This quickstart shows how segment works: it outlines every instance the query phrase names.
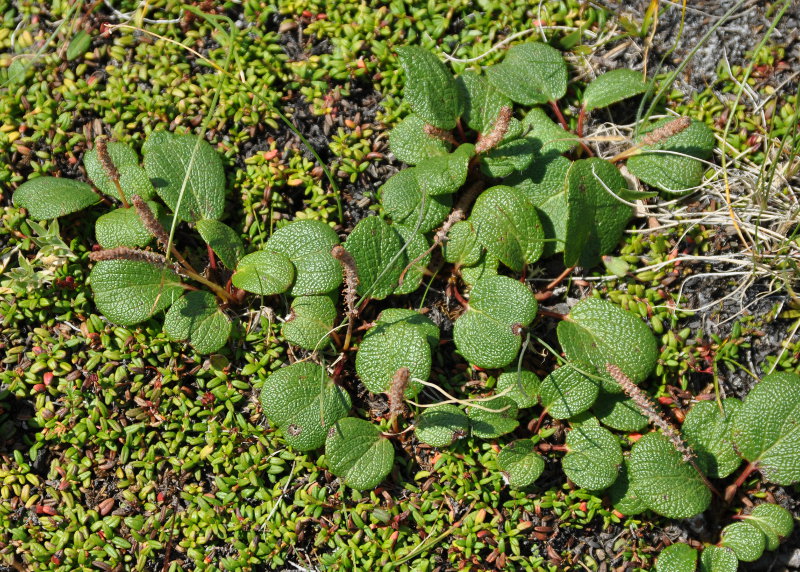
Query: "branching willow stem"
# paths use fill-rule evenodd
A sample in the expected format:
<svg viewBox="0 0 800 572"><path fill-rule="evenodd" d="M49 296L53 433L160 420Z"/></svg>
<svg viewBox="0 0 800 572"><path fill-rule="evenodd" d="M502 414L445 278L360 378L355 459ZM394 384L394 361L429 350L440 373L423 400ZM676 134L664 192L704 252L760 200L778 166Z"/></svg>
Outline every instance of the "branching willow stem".
<svg viewBox="0 0 800 572"><path fill-rule="evenodd" d="M457 404L474 408L493 413L499 413L507 410L510 406L506 406L500 409L494 409L478 405L476 403L491 401L499 397L507 395L514 387L510 386L498 394L483 398L477 398L465 400L458 399L450 394L438 385L428 382L418 378L411 378L411 380L436 390L448 398L447 400L431 404L421 404L406 398L407 402L417 407L424 408L430 408L445 404Z"/></svg>

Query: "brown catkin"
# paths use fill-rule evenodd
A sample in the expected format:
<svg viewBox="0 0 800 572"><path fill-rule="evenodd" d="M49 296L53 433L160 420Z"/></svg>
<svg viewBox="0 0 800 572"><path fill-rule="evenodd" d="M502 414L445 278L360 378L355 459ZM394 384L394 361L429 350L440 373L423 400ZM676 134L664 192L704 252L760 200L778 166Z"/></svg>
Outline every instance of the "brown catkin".
<svg viewBox="0 0 800 572"><path fill-rule="evenodd" d="M389 414L391 418L401 417L406 414L406 410L404 396L410 377L410 370L406 367L401 367L394 375L388 392L389 406Z"/></svg>
<svg viewBox="0 0 800 572"><path fill-rule="evenodd" d="M429 124L425 124L423 128L424 133L430 136L452 144L454 145L458 145L458 141L456 141L451 132L447 130Z"/></svg>
<svg viewBox="0 0 800 572"><path fill-rule="evenodd" d="M654 130L645 135L639 142L639 146L654 145L671 137L683 131L689 127L691 123L691 118L682 116L677 118Z"/></svg>
<svg viewBox="0 0 800 572"><path fill-rule="evenodd" d="M493 148L499 144L507 132L512 116L512 108L508 106L504 106L500 110L490 132L486 134L482 134L476 144L474 150L477 155Z"/></svg>
<svg viewBox="0 0 800 572"><path fill-rule="evenodd" d="M344 271L345 291L345 299L348 309L348 314L352 317L356 316L357 287L359 283L355 261L352 256L342 245L337 245L332 248L331 255L341 263Z"/></svg>
<svg viewBox="0 0 800 572"><path fill-rule="evenodd" d="M108 150L106 137L102 136L95 139L95 149L100 163L108 178L113 181L119 181L119 173L110 156Z"/></svg>
<svg viewBox="0 0 800 572"><path fill-rule="evenodd" d="M657 410L655 405L642 390L631 381L619 367L613 364L607 363L605 366L606 370L622 389L631 399L643 415L645 415L652 424L660 428L663 433L683 456L684 461L689 462L696 456L693 452L680 436L677 430L665 420Z"/></svg>
<svg viewBox="0 0 800 572"><path fill-rule="evenodd" d="M147 203L139 195L132 195L131 201L145 227L157 240L166 250L169 242L169 236L166 230L157 219Z"/></svg>
<svg viewBox="0 0 800 572"><path fill-rule="evenodd" d="M95 261L118 260L127 260L143 262L162 268L172 267L163 255L157 253L125 247L117 247L88 253L90 260Z"/></svg>

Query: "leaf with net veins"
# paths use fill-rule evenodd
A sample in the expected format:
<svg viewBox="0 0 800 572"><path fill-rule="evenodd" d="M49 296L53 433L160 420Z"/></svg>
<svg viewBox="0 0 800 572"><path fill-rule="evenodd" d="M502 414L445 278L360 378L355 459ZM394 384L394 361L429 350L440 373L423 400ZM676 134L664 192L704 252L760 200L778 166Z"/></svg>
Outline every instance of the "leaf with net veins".
<svg viewBox="0 0 800 572"><path fill-rule="evenodd" d="M575 305L566 319L558 324L557 335L569 361L591 366L603 380L603 389L610 393L620 393L622 390L606 371L605 365L610 363L618 366L633 383L638 383L647 378L654 368L659 353L655 338L646 324L637 316L607 301L595 298L587 298Z"/></svg>
<svg viewBox="0 0 800 572"><path fill-rule="evenodd" d="M670 193L678 193L687 192L700 185L706 167L702 161L709 159L714 148L714 137L712 132L704 123L693 120L687 129L652 145L643 145L639 154L630 157L627 161L627 167L632 174L649 185ZM640 144L646 135L674 120L676 118L668 117L642 130L642 136L634 140L634 144Z"/></svg>
<svg viewBox="0 0 800 572"><path fill-rule="evenodd" d="M479 241L473 226L469 221L462 220L454 224L450 229L447 235L447 240L443 243L442 250L443 256L447 262L460 266L470 266L478 263L480 259L483 248Z"/></svg>
<svg viewBox="0 0 800 572"><path fill-rule="evenodd" d="M560 99L566 92L568 75L566 63L559 51L543 43L531 42L517 45L509 49L504 59L500 64L489 67L486 71L490 83L512 100L523 105L536 105Z"/></svg>
<svg viewBox="0 0 800 572"><path fill-rule="evenodd" d="M402 244L399 234L392 227L376 216L369 216L358 222L344 244L344 248L351 254L355 261L359 281L357 292L360 296L368 296L374 299L383 299L394 292L404 267L404 258L401 252Z"/></svg>
<svg viewBox="0 0 800 572"><path fill-rule="evenodd" d="M27 209L29 217L36 220L44 220L57 218L83 209L99 202L101 197L94 192L90 186L85 183L78 181L53 177L37 177L22 184L13 192L12 201L14 206Z"/></svg>
<svg viewBox="0 0 800 572"><path fill-rule="evenodd" d="M647 85L642 79L642 73L627 69L618 69L604 73L589 83L583 94L583 107L588 111L599 108L605 107L647 91Z"/></svg>
<svg viewBox="0 0 800 572"><path fill-rule="evenodd" d="M209 245L225 266L227 269L234 269L245 253L244 246L238 234L231 228L225 224L216 220L210 220L204 219L197 221L196 225L197 229L204 241Z"/></svg>
<svg viewBox="0 0 800 572"><path fill-rule="evenodd" d="M697 550L686 544L681 543L673 544L662 550L657 559L655 568L656 572L695 572L697 564L698 556Z"/></svg>
<svg viewBox="0 0 800 572"><path fill-rule="evenodd" d="M120 246L137 247L144 247L152 241L153 236L144 225L137 211L133 208L118 208L100 216L95 223L95 235L98 243L104 248L108 249ZM150 201L146 203L157 218L163 218L163 207L158 203Z"/></svg>
<svg viewBox="0 0 800 572"><path fill-rule="evenodd" d="M106 260L97 262L90 273L89 280L93 290L95 305L112 322L122 325L132 325L143 321L173 304L184 291L179 278L171 269L159 268L147 262L134 260Z"/></svg>
<svg viewBox="0 0 800 572"><path fill-rule="evenodd" d="M464 144L451 154L431 157L422 161L413 169L423 196L434 197L445 194L455 193L466 181L469 162L475 146Z"/></svg>
<svg viewBox="0 0 800 572"><path fill-rule="evenodd" d="M288 342L311 351L320 350L326 347L337 313L335 301L339 294L335 292L325 295L296 297L292 302L290 315L281 327L282 334Z"/></svg>
<svg viewBox="0 0 800 572"><path fill-rule="evenodd" d="M482 279L476 283L470 294L469 305L466 312L456 320L453 331L457 351L471 363L484 368L496 368L505 367L516 357L521 345L522 329L532 322L538 310L538 305L530 290L520 282L504 276L491 276Z"/></svg>
<svg viewBox="0 0 800 572"><path fill-rule="evenodd" d="M101 163L96 146L84 154L84 165L87 175L92 182L101 192L118 200L121 199L116 186L109 176ZM124 168L131 166L139 168L139 159L137 154L129 145L118 142L108 142L106 146L109 158L120 174L120 185L122 186L121 176ZM145 200L150 197L136 192ZM123 185L123 191L127 190Z"/></svg>
<svg viewBox="0 0 800 572"><path fill-rule="evenodd" d="M750 392L743 401L743 405L735 415L733 421L732 437L734 446L741 456L758 467L765 480L772 483L787 486L800 480L800 375L781 372L765 376Z"/></svg>
<svg viewBox="0 0 800 572"><path fill-rule="evenodd" d="M536 107L528 112L521 122L525 138L532 143L534 152L538 155L547 155L552 154L558 156L571 150L580 144L576 135L567 131L560 125L553 121L542 108Z"/></svg>
<svg viewBox="0 0 800 572"><path fill-rule="evenodd" d="M505 372L498 376L497 381L497 388L498 392L506 392L505 395L513 399L521 409L535 406L538 402L539 387L541 382L539 378L534 372L524 370Z"/></svg>
<svg viewBox="0 0 800 572"><path fill-rule="evenodd" d="M414 310L399 308L387 308L381 312L376 320L376 325L383 325L388 326L403 322L418 328L425 336L432 349L437 347L440 337L439 327L426 316Z"/></svg>
<svg viewBox="0 0 800 572"><path fill-rule="evenodd" d="M490 132L502 108L512 105L510 100L487 81L485 77L471 70L467 70L456 79L464 95L465 106L463 116L467 126L481 134Z"/></svg>
<svg viewBox="0 0 800 572"><path fill-rule="evenodd" d="M607 492L611 505L618 511L625 515L631 516L639 514L647 510L647 506L640 499L630 486L629 473L629 459L625 458L623 463L620 467L620 472L613 484L608 488Z"/></svg>
<svg viewBox="0 0 800 572"><path fill-rule="evenodd" d="M589 409L597 398L599 390L599 384L568 365L566 365L551 372L541 383L539 390L542 406L546 408L550 416L556 419L564 419L573 417Z"/></svg>
<svg viewBox="0 0 800 572"><path fill-rule="evenodd" d="M403 252L403 264L404 268L415 261L407 270L402 283L397 286L393 293L397 295L409 294L417 290L423 279L424 273L431 260L431 255L427 238L421 233L405 225L396 224L391 227L398 233L405 248Z"/></svg>
<svg viewBox="0 0 800 572"><path fill-rule="evenodd" d="M389 440L382 436L379 428L365 420L353 418L345 418L338 422L330 431L325 444L325 456L330 472L342 478L347 485L355 489L363 490L375 488L390 473L394 460L394 448Z"/></svg>
<svg viewBox="0 0 800 572"><path fill-rule="evenodd" d="M781 540L790 536L794 526L794 520L792 514L787 510L779 505L767 503L763 503L755 507L750 514L743 516L744 521L759 529L764 535L766 539L766 549L771 551L777 548Z"/></svg>
<svg viewBox="0 0 800 572"><path fill-rule="evenodd" d="M530 486L539 478L545 467L544 459L535 451L535 443L529 439L523 439L514 441L502 448L498 454L497 462L500 469L509 485L513 488L518 489Z"/></svg>
<svg viewBox="0 0 800 572"><path fill-rule="evenodd" d="M164 324L164 331L171 340L178 341L187 340L199 354L208 354L214 352L221 348L227 341L232 328L231 322L227 315L221 310L214 296L208 292L200 291L191 291L174 302L166 314Z"/></svg>
<svg viewBox="0 0 800 572"><path fill-rule="evenodd" d="M226 181L221 158L209 143L193 135L178 135L168 132L158 131L150 134L144 144L143 149L145 170L152 181L159 196L181 220L194 221L201 219L219 219L223 213Z"/></svg>
<svg viewBox="0 0 800 572"><path fill-rule="evenodd" d="M369 391L379 393L388 391L397 370L403 367L409 368L410 378L428 380L432 363L431 350L424 329L404 321L392 323L375 324L365 335L356 354L356 373ZM421 389L421 383L410 381L405 392L406 397L414 397Z"/></svg>
<svg viewBox="0 0 800 572"><path fill-rule="evenodd" d="M156 194L155 188L152 183L145 170L137 164L126 164L119 167L119 182L121 187L127 198L137 195L141 198L145 200L149 199ZM113 187L116 193L116 186Z"/></svg>
<svg viewBox="0 0 800 572"><path fill-rule="evenodd" d="M338 288L342 281L342 266L331 254L332 248L340 243L338 236L330 226L320 221L308 220L298 220L285 225L274 232L267 242L265 248L280 252L290 259L296 270L295 280L289 294L294 296L319 295L330 292Z"/></svg>
<svg viewBox="0 0 800 572"><path fill-rule="evenodd" d="M459 268L460 275L464 283L468 285L473 286L479 282L483 278L493 277L498 275L499 259L481 247L479 259L476 264L466 265Z"/></svg>
<svg viewBox="0 0 800 572"><path fill-rule="evenodd" d="M446 447L450 445L456 440L465 436L469 427L469 417L459 408L452 404L444 404L431 408L426 408L416 421L415 432L420 441L434 447Z"/></svg>
<svg viewBox="0 0 800 572"><path fill-rule="evenodd" d="M295 275L295 270L291 261L284 255L274 251L262 250L246 255L240 260L232 277L232 282L236 287L256 294L265 295L279 294L288 291L293 282Z"/></svg>
<svg viewBox="0 0 800 572"><path fill-rule="evenodd" d="M398 160L411 165L415 165L429 158L447 154L449 151L450 145L444 141L425 132L426 121L414 114L408 116L392 129L389 135L389 148Z"/></svg>
<svg viewBox="0 0 800 572"><path fill-rule="evenodd" d="M699 572L736 572L739 568L739 562L735 554L730 548L711 545L705 546L701 554Z"/></svg>
<svg viewBox="0 0 800 572"><path fill-rule="evenodd" d="M632 489L648 508L668 518L690 518L704 511L710 503L711 493L700 475L690 464L683 460L682 455L662 433L652 432L640 438L633 446L629 468L629 476Z"/></svg>
<svg viewBox="0 0 800 572"><path fill-rule="evenodd" d="M454 128L464 106L463 95L451 73L436 55L423 48L414 46L403 46L396 50L405 74L404 100L408 102L414 113L426 122L436 127L448 130Z"/></svg>
<svg viewBox="0 0 800 572"><path fill-rule="evenodd" d="M737 455L733 446L731 429L733 417L743 404L736 398L729 398L722 401L723 409L722 413L717 402L699 402L693 405L682 426L682 434L688 444L697 455L696 463L707 476L714 478L725 478L736 470L741 465L741 458Z"/></svg>
<svg viewBox="0 0 800 572"><path fill-rule="evenodd" d="M436 228L442 223L449 213L452 205L452 194L447 194L432 196L423 193L421 185L416 175L416 167L399 171L384 183L379 190L379 198L387 216L397 223L404 224L421 232L428 232Z"/></svg>
<svg viewBox="0 0 800 572"><path fill-rule="evenodd" d="M260 394L260 402L265 415L271 422L279 427L289 445L300 451L307 451L321 447L326 441L329 432L337 421L345 417L351 406L350 396L329 378L322 367L310 362L299 362L279 369L272 373L263 384Z"/></svg>
<svg viewBox="0 0 800 572"><path fill-rule="evenodd" d="M534 159L535 147L532 142L524 138L514 138L503 141L481 155L481 169L487 176L500 178L508 176L515 172L523 171Z"/></svg>
<svg viewBox="0 0 800 572"><path fill-rule="evenodd" d="M544 234L534 207L517 188L503 186L495 186L483 192L476 201L469 219L474 228L479 240L485 248L511 269L520 273L525 266L538 260L542 253Z"/></svg>
<svg viewBox="0 0 800 572"><path fill-rule="evenodd" d="M623 461L621 447L617 438L608 430L599 426L581 425L570 430L566 439L566 445L568 452L562 460L562 467L567 477L579 487L591 490L599 490L609 487L616 479L619 473L619 468Z"/></svg>
<svg viewBox="0 0 800 572"><path fill-rule="evenodd" d="M516 403L510 398L501 396L480 403L481 408L471 407L467 410L473 435L485 439L493 439L513 431L520 425L517 420L518 410Z"/></svg>
<svg viewBox="0 0 800 572"><path fill-rule="evenodd" d="M593 412L603 424L616 430L629 432L640 431L647 427L648 423L647 417L643 415L633 401L622 394L611 394L604 391L601 391L593 406Z"/></svg>
<svg viewBox="0 0 800 572"><path fill-rule="evenodd" d="M745 562L753 562L759 559L763 553L766 545L766 538L760 529L747 522L735 522L725 527L722 531L720 546L730 548L735 554L738 560Z"/></svg>

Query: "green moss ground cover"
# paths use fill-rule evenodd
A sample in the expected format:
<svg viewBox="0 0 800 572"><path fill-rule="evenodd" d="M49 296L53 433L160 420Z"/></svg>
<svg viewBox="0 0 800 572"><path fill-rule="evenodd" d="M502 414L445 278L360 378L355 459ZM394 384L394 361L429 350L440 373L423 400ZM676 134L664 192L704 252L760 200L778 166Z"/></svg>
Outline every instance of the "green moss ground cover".
<svg viewBox="0 0 800 572"><path fill-rule="evenodd" d="M533 488L521 492L508 489L497 467L496 445L468 438L440 452L409 438L400 443L396 469L379 489L362 493L341 487L318 454L296 454L266 425L256 398L265 375L299 356L281 342L279 318L287 314L284 301L264 299L241 310L242 323L228 347L217 355L199 356L181 344L168 341L156 320L131 330L109 324L94 308L85 281L94 240L86 213L60 220L61 241L38 232L10 202L11 191L34 173L84 178L81 159L90 141L102 133L140 148L145 136L156 129L205 133L224 157L229 191L225 220L254 249L287 219L316 218L349 230L393 165L387 160L386 129L407 113L398 96L402 83L393 49L407 43L440 48L461 58L475 57L509 34L541 22L554 27L551 43L568 51L577 65L595 49L608 50L629 40L630 30L610 28L608 13L576 0L543 3L393 2L384 4L304 2L199 4L201 10L230 19L239 31L232 46L224 19L217 28L171 0L152 2L144 15L133 1L116 4L117 14L101 3L0 2L0 81L0 189L4 209L0 249L0 566L18 570L336 569L596 569L604 562L648 569L664 540L665 518L619 516L598 496L570 486L552 464ZM630 234L618 254L630 267L621 278L596 280L608 273L602 267L573 282L549 304L595 293L645 317L661 341L661 356L650 389L679 403L721 381L732 392L742 392L752 358L783 371L800 371L800 344L787 335L800 315L789 294L796 266L789 255L753 284L776 279L781 296L763 297L758 310L731 320L722 330L711 331L704 320L725 321L739 309L721 304L702 314L674 310L676 305L695 308L709 282L679 291L686 278L714 269L701 263L659 267L677 254L709 256L726 250L713 225L697 225L688 217L654 234ZM754 173L776 160L793 161L797 95L781 84L782 47L770 43L691 99L676 90L671 105L724 133L729 97L753 60L749 89L769 99L764 123L743 100L726 132L731 154L747 150ZM443 388L470 397L493 389L495 379L438 362L433 370ZM282 121L278 109L297 125L338 181L340 192L332 190L320 165ZM379 419L386 404L361 392L355 403L360 415ZM755 487L750 493L791 504L787 491ZM208 62L224 67L229 58L230 77L222 77ZM722 291L735 287L735 278L712 283ZM112 23L130 26L103 33Z"/></svg>

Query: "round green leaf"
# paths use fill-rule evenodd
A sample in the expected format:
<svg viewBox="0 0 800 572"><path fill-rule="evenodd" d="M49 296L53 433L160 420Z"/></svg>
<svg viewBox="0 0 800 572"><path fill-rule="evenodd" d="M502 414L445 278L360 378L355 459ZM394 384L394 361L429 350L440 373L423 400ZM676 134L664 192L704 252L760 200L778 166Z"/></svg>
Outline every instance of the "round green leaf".
<svg viewBox="0 0 800 572"><path fill-rule="evenodd" d="M290 293L294 296L317 295L328 293L338 288L342 281L342 266L331 254L332 248L340 243L338 236L330 226L320 221L308 220L296 220L274 231L264 248L281 253L290 259L296 270L296 278Z"/></svg>
<svg viewBox="0 0 800 572"><path fill-rule="evenodd" d="M575 483L578 487L593 490L599 490L609 487L617 477L623 460L621 447L616 437L605 428L585 424L574 428L567 434L566 445L568 452L562 460L562 467L567 477Z"/></svg>
<svg viewBox="0 0 800 572"><path fill-rule="evenodd" d="M396 373L401 367L408 367L411 378L427 380L430 375L431 363L431 349L424 331L419 327L402 321L389 324L377 324L366 333L356 355L356 372L363 383L373 393L387 392ZM421 383L410 381L404 395L414 397L421 389Z"/></svg>
<svg viewBox="0 0 800 572"><path fill-rule="evenodd" d="M685 130L653 145L645 145L641 147L641 153L627 159L627 168L635 176L649 185L670 193L680 193L689 191L700 184L706 167L700 160L706 160L711 156L715 143L712 131L702 122L693 120ZM661 120L641 131L642 136L673 121L673 116ZM634 141L635 145L641 142L641 136Z"/></svg>
<svg viewBox="0 0 800 572"><path fill-rule="evenodd" d="M187 293L172 304L165 317L164 330L169 338L176 341L188 340L199 354L208 354L214 352L221 348L227 341L232 328L231 322L227 315L220 309L215 297L211 294L203 291L193 291Z"/></svg>
<svg viewBox="0 0 800 572"><path fill-rule="evenodd" d="M435 196L423 195L420 183L416 175L417 167L401 170L390 178L379 188L379 197L385 212L394 222L403 224L420 232L428 232L439 226L449 213L452 205L452 196L448 194Z"/></svg>
<svg viewBox="0 0 800 572"><path fill-rule="evenodd" d="M431 253L428 252L429 244L424 235L407 226L401 224L397 224L392 226L399 235L405 247L403 259L403 266L405 267L413 261L417 260L406 272L402 283L395 289L394 294L397 295L409 294L417 290L423 279L424 273L431 259Z"/></svg>
<svg viewBox="0 0 800 572"><path fill-rule="evenodd" d="M430 408L426 408L417 419L415 426L415 433L420 441L434 447L446 447L452 444L455 440L466 436L469 425L469 418L460 408L451 404L444 404Z"/></svg>
<svg viewBox="0 0 800 572"><path fill-rule="evenodd" d="M108 176L99 159L96 147L84 153L84 164L88 177L101 192L119 200L120 198L116 185ZM108 142L107 147L108 154L120 176L120 186L122 186L121 176L124 168L131 166L138 167L139 159L136 153L129 145L118 142ZM150 196L139 195L145 200ZM123 191L127 190L123 185Z"/></svg>
<svg viewBox="0 0 800 572"><path fill-rule="evenodd" d="M556 419L565 419L573 417L589 409L597 398L599 390L598 383L568 365L566 365L551 372L541 383L539 390L542 406L546 408L550 416Z"/></svg>
<svg viewBox="0 0 800 572"><path fill-rule="evenodd" d="M446 130L453 129L463 110L463 95L451 73L435 54L414 45L397 48L398 59L405 72L404 99L416 114L427 123Z"/></svg>
<svg viewBox="0 0 800 572"><path fill-rule="evenodd" d="M232 277L232 283L238 288L260 295L271 295L286 292L293 282L295 275L294 266L286 256L277 252L262 250L245 256L240 260Z"/></svg>
<svg viewBox="0 0 800 572"><path fill-rule="evenodd" d="M606 371L606 364L616 365L635 383L639 383L648 377L655 365L659 353L655 338L646 324L637 316L620 308L612 303L596 298L586 298L572 308L567 319L559 323L557 329L558 338L569 360L592 367L603 380L603 389L610 393L620 393L622 390Z"/></svg>
<svg viewBox="0 0 800 572"><path fill-rule="evenodd" d="M52 219L81 210L99 202L101 197L93 191L91 187L85 183L78 181L53 177L38 177L21 184L12 195L13 206L24 208L28 211L30 218L37 220Z"/></svg>
<svg viewBox="0 0 800 572"><path fill-rule="evenodd" d="M620 471L614 483L608 488L607 493L612 506L618 511L625 515L633 516L644 512L647 508L630 486L629 473L629 459L625 458L623 463L620 467Z"/></svg>
<svg viewBox="0 0 800 572"><path fill-rule="evenodd" d="M640 431L647 427L648 423L647 417L643 415L632 400L628 398L623 394L611 394L601 391L593 407L594 413L603 424L616 430L629 432Z"/></svg>
<svg viewBox="0 0 800 572"><path fill-rule="evenodd" d="M534 105L557 100L565 95L567 84L567 68L561 53L548 45L536 42L531 42L514 46L509 49L504 59L500 64L488 67L486 71L489 81L504 94L514 101L524 105Z"/></svg>
<svg viewBox="0 0 800 572"><path fill-rule="evenodd" d="M442 140L425 133L425 121L415 114L408 116L392 129L389 135L389 148L398 160L413 166L431 157L447 154L449 150L449 144Z"/></svg>
<svg viewBox="0 0 800 572"><path fill-rule="evenodd" d="M583 98L583 106L587 111L608 106L628 98L642 93L647 90L647 85L642 79L642 73L627 69L616 69L603 74L591 81L584 91Z"/></svg>
<svg viewBox="0 0 800 572"><path fill-rule="evenodd" d="M481 155L481 169L487 176L500 178L507 177L513 173L522 171L530 165L534 158L535 147L532 141L524 138L517 138L503 141Z"/></svg>
<svg viewBox="0 0 800 572"><path fill-rule="evenodd" d="M458 191L466 181L469 162L472 156L471 150L474 150L474 146L464 144L452 153L446 155L430 157L422 161L413 169L417 180L424 196L433 197Z"/></svg>
<svg viewBox="0 0 800 572"><path fill-rule="evenodd" d="M100 216L95 223L95 233L97 241L103 248L110 249L118 246L141 247L150 243L153 236L144 225L135 208L119 208ZM157 218L163 216L163 209L160 204L148 201L148 205Z"/></svg>
<svg viewBox="0 0 800 572"><path fill-rule="evenodd" d="M398 232L376 216L369 216L358 222L344 243L344 247L352 256L356 264L356 268L359 281L357 292L360 296L368 296L374 299L384 299L393 292L397 285L401 273L404 268L404 258L401 252L402 245Z"/></svg>
<svg viewBox="0 0 800 572"><path fill-rule="evenodd" d="M763 553L766 545L766 538L760 529L747 522L736 522L725 527L722 531L722 538L719 545L732 549L739 561L746 562L753 562L759 559Z"/></svg>
<svg viewBox="0 0 800 572"><path fill-rule="evenodd" d="M394 449L390 441L383 437L377 427L365 420L353 418L345 418L340 421L330 430L325 445L325 455L330 472L342 478L347 485L355 489L363 490L375 488L392 469L394 458Z"/></svg>
<svg viewBox="0 0 800 572"><path fill-rule="evenodd" d="M717 403L705 401L696 403L689 412L682 426L682 435L697 456L696 463L705 474L713 478L725 478L736 470L741 463L741 459L736 453L733 446L731 430L733 417L743 404L737 399L732 398L723 400L723 412L721 412Z"/></svg>
<svg viewBox="0 0 800 572"><path fill-rule="evenodd" d="M198 231L205 242L210 245L214 252L228 269L234 269L240 260L244 255L245 250L242 242L238 234L230 227L216 220L203 219L196 222L196 226Z"/></svg>
<svg viewBox="0 0 800 572"><path fill-rule="evenodd" d="M526 139L532 143L534 153L551 157L556 157L571 150L579 144L579 140L577 136L567 131L560 125L556 123L539 107L535 107L528 112L521 122ZM537 158L532 166L542 159Z"/></svg>
<svg viewBox="0 0 800 572"><path fill-rule="evenodd" d="M179 278L171 269L159 268L147 262L130 260L108 260L97 262L90 272L89 280L92 287L96 306L110 321L122 325L132 325L143 321L173 304L184 291Z"/></svg>
<svg viewBox="0 0 800 572"><path fill-rule="evenodd" d="M673 544L664 549L659 555L656 562L656 572L695 572L697 564L698 556L697 550L686 544L680 543Z"/></svg>
<svg viewBox="0 0 800 572"><path fill-rule="evenodd" d="M538 399L540 380L536 374L530 371L524 370L518 371L511 371L503 373L497 378L497 388L498 392L504 392L508 390L505 394L516 402L519 408L526 408L534 406L538 403Z"/></svg>
<svg viewBox="0 0 800 572"><path fill-rule="evenodd" d="M601 263L600 257L615 249L629 220L633 213L632 207L620 201L617 197L626 196L628 191L627 182L614 165L607 161L597 158L590 158L574 162L568 174L567 203L569 212L566 228L566 241L564 251L564 259L566 266L578 265L589 268Z"/></svg>
<svg viewBox="0 0 800 572"><path fill-rule="evenodd" d="M143 146L144 167L160 197L181 220L192 221L203 219L219 219L223 213L226 181L221 158L209 143L191 134L179 135L162 131L150 133Z"/></svg>
<svg viewBox="0 0 800 572"><path fill-rule="evenodd" d="M517 419L518 407L512 399L503 396L479 403L482 408L471 407L467 410L473 435L485 439L493 439L513 431L519 426Z"/></svg>
<svg viewBox="0 0 800 572"><path fill-rule="evenodd" d="M291 313L282 326L281 331L286 340L290 343L312 351L324 349L327 344L337 313L335 299L339 295L335 293L331 295L309 296L301 296L294 299L291 306Z"/></svg>
<svg viewBox="0 0 800 572"><path fill-rule="evenodd" d="M526 265L535 262L542 255L544 234L534 207L517 188L502 186L495 186L483 192L476 201L469 219L475 229L478 239L485 248L511 269L521 272Z"/></svg>
<svg viewBox="0 0 800 572"><path fill-rule="evenodd" d="M350 409L351 403L349 395L329 378L322 367L310 362L299 362L278 370L271 374L263 384L260 395L260 402L265 415L270 421L281 429L288 444L297 450L304 451L315 449L326 443L329 432L337 421L345 417Z"/></svg>
<svg viewBox="0 0 800 572"><path fill-rule="evenodd" d="M767 503L763 503L755 507L749 515L742 516L746 522L759 529L764 535L766 539L766 550L775 550L782 539L788 537L792 532L794 525L794 520L792 515L789 511L778 505Z"/></svg>
<svg viewBox="0 0 800 572"><path fill-rule="evenodd" d="M488 252L481 247L479 259L477 263L473 265L467 265L463 266L459 269L461 277L465 284L473 286L484 278L493 277L498 275L499 260L492 254Z"/></svg>
<svg viewBox="0 0 800 572"><path fill-rule="evenodd" d="M129 201L135 194L145 200L150 199L155 193L155 189L145 170L137 164L126 164L119 167L119 183ZM112 185L115 192L117 188Z"/></svg>
<svg viewBox="0 0 800 572"><path fill-rule="evenodd" d="M787 486L800 480L800 375L782 372L770 374L757 383L743 401L743 405L734 416L732 434L734 446L742 457L758 466L766 481Z"/></svg>
<svg viewBox="0 0 800 572"><path fill-rule="evenodd" d="M500 450L497 461L505 479L512 488L524 488L531 485L539 478L545 467L544 459L535 451L535 445L533 441L528 439L514 441Z"/></svg>
<svg viewBox="0 0 800 572"><path fill-rule="evenodd" d="M481 134L490 133L498 116L503 107L511 107L511 101L491 84L482 76L471 70L467 70L456 80L464 96L465 105L463 119L470 128Z"/></svg>
<svg viewBox="0 0 800 572"><path fill-rule="evenodd" d="M738 559L732 550L726 547L712 546L705 546L701 554L699 572L737 572L739 565Z"/></svg>
<svg viewBox="0 0 800 572"><path fill-rule="evenodd" d="M465 265L470 266L478 263L480 259L482 251L482 247L478 239L473 226L469 221L459 221L452 226L448 232L447 239L444 243L442 249L443 256L447 262L461 266Z"/></svg>
<svg viewBox="0 0 800 572"><path fill-rule="evenodd" d="M403 322L419 328L426 338L432 349L437 347L440 337L440 332L438 327L426 316L416 311L407 309L397 308L387 308L381 312L376 320L376 325L384 325L388 326L399 322Z"/></svg>
<svg viewBox="0 0 800 572"><path fill-rule="evenodd" d="M629 474L632 489L647 507L657 513L670 518L689 518L703 512L710 503L711 493L699 473L688 463L682 459L682 455L665 436L660 433L652 432L642 437L633 445L629 468Z"/></svg>
<svg viewBox="0 0 800 572"><path fill-rule="evenodd" d="M521 345L522 328L528 325L534 318L538 309L537 303L530 290L524 285L513 279L503 276L490 276L482 279L476 283L471 292L467 311L455 321L453 333L457 351L471 363L484 368L499 368L508 365L516 356Z"/></svg>

